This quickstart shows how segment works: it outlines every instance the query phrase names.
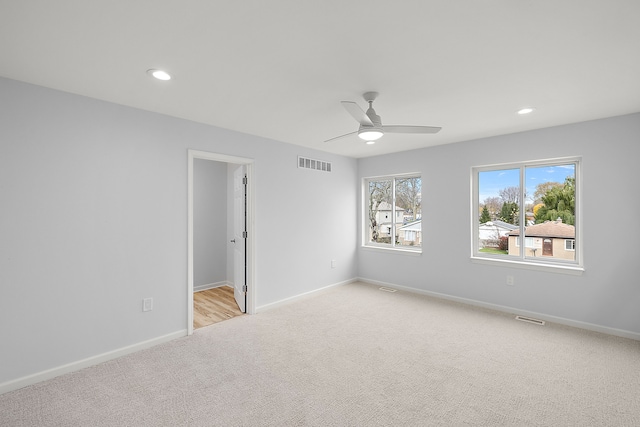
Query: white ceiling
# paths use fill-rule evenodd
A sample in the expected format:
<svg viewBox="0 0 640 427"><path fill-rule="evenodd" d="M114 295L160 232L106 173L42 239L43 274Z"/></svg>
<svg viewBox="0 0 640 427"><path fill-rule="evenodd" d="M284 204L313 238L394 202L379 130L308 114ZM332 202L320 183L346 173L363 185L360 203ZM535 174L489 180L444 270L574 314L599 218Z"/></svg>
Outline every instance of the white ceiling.
<svg viewBox="0 0 640 427"><path fill-rule="evenodd" d="M91 0L0 0L0 76L265 137L354 157L362 157L631 113L640 111L640 0L333 0ZM329 143L323 140L357 130L357 122L339 105L341 100L357 101L364 109L362 94L368 90L381 93L374 105L384 124L443 126L442 132L434 135L386 135L373 146L366 146L355 136ZM171 82L154 81L145 73L149 68L163 68L175 76ZM524 106L534 106L537 111L527 116L518 116L515 111Z"/></svg>

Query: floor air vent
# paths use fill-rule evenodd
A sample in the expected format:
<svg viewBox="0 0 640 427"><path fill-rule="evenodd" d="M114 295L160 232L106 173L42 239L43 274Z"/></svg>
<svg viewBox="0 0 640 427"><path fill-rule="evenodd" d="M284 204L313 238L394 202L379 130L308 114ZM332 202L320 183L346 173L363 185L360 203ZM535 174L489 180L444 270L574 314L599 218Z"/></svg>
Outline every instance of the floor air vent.
<svg viewBox="0 0 640 427"><path fill-rule="evenodd" d="M534 324L541 325L545 325L545 321L537 319L521 316L516 316L515 319L521 321Z"/></svg>
<svg viewBox="0 0 640 427"><path fill-rule="evenodd" d="M391 293L393 293L397 291L396 289L388 288L384 287L380 287L379 290Z"/></svg>
<svg viewBox="0 0 640 427"><path fill-rule="evenodd" d="M327 172L332 172L332 164L329 162L313 159L298 156L298 168L303 168L310 169Z"/></svg>

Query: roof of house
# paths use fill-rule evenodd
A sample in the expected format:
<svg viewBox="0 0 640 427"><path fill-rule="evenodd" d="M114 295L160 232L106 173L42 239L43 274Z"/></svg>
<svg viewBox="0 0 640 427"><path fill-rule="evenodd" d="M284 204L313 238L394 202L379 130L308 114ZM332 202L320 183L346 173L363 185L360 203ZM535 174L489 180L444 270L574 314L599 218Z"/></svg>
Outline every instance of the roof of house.
<svg viewBox="0 0 640 427"><path fill-rule="evenodd" d="M573 225L565 224L560 219L555 221L546 221L543 223L533 225L525 227L525 235L529 237L541 237L564 238L575 238L575 228ZM519 235L519 228L518 230L514 230L508 233L510 235L515 236Z"/></svg>
<svg viewBox="0 0 640 427"><path fill-rule="evenodd" d="M399 228L399 230L404 230L421 231L421 219L414 221L406 224Z"/></svg>
<svg viewBox="0 0 640 427"><path fill-rule="evenodd" d="M389 203L385 202L381 202L378 207L378 211L391 211L392 209L392 205ZM397 206L396 206L396 211L403 211L406 210Z"/></svg>
<svg viewBox="0 0 640 427"><path fill-rule="evenodd" d="M496 221L489 221L485 223L480 224L481 229L482 228L486 227L491 228L496 227L510 230L514 230L519 228L518 226L498 220L494 220Z"/></svg>

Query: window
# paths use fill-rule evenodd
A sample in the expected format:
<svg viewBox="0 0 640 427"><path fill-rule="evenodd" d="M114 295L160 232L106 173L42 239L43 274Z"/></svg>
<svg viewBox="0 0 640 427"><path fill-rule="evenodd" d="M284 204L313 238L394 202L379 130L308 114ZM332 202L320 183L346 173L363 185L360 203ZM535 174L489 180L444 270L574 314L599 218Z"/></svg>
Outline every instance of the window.
<svg viewBox="0 0 640 427"><path fill-rule="evenodd" d="M531 237L526 237L525 240L525 247L528 248L541 247L541 243L540 239L535 239ZM520 247L520 236L516 236L515 242L516 246ZM533 246L537 244L539 246Z"/></svg>
<svg viewBox="0 0 640 427"><path fill-rule="evenodd" d="M420 251L422 242L421 211L421 177L417 175L396 176L364 179L364 186L365 194L363 207L365 228L364 237L365 246L391 248Z"/></svg>
<svg viewBox="0 0 640 427"><path fill-rule="evenodd" d="M473 190L472 211L472 224L473 258L500 261L515 261L521 263L581 269L581 262L579 226L579 157L527 162L502 165L476 167L472 169ZM499 241L485 238L486 229L499 227L505 231Z"/></svg>

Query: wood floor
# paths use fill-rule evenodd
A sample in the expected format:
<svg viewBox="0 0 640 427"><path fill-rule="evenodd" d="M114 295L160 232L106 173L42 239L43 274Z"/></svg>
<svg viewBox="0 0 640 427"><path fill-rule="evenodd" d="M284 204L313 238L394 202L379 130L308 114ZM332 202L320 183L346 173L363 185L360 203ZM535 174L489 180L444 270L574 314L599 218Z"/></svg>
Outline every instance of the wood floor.
<svg viewBox="0 0 640 427"><path fill-rule="evenodd" d="M236 302L234 296L234 288L227 286L222 286L216 288L194 292L194 330L206 326L238 316L243 315Z"/></svg>

